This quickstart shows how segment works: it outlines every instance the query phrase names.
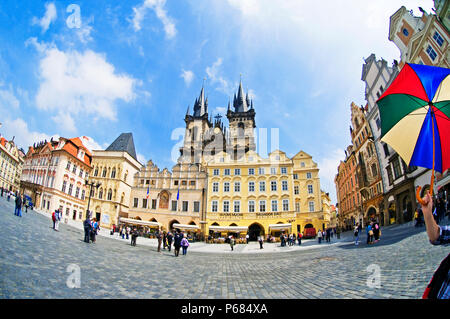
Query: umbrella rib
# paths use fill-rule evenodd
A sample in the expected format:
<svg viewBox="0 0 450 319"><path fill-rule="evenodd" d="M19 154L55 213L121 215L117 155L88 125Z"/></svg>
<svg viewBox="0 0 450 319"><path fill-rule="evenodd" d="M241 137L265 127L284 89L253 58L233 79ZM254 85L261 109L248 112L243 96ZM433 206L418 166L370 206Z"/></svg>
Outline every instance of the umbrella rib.
<svg viewBox="0 0 450 319"><path fill-rule="evenodd" d="M426 108L426 104L425 107L421 102L420 104L417 100L413 99L411 95L407 94L405 94L407 97L414 101L414 102L422 107L428 111Z"/></svg>

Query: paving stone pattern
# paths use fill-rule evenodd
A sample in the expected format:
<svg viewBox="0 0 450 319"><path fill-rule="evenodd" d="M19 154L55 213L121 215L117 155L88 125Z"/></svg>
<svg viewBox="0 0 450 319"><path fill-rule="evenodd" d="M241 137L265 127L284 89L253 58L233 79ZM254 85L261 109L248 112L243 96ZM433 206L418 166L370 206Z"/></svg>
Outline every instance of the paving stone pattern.
<svg viewBox="0 0 450 319"><path fill-rule="evenodd" d="M313 240L306 243L317 249L291 250L284 252L278 248L270 252L256 253L257 242L247 245L237 245L234 252L229 252L225 245L196 245L210 249L189 250L186 256L177 257L166 251L158 253L155 246L141 245L138 237L136 248L131 246L129 241L98 236L96 244L83 243L83 230L61 223L58 231L53 231L51 219L34 211L24 212L21 218L14 215L14 204L0 196L0 298L8 299L17 298L146 298L229 299L240 298L263 299L342 298L420 298L436 267L449 252L449 247L429 245L424 228L417 229L407 224L382 228L383 238L378 244L367 246L363 235L361 245L355 246L349 233L344 233L338 245L318 244ZM366 268L373 263L379 266L380 288L368 287L367 282L374 273ZM80 270L80 288L70 288L66 283L73 274L70 270L70 265L77 265ZM245 253L251 249L254 253Z"/></svg>

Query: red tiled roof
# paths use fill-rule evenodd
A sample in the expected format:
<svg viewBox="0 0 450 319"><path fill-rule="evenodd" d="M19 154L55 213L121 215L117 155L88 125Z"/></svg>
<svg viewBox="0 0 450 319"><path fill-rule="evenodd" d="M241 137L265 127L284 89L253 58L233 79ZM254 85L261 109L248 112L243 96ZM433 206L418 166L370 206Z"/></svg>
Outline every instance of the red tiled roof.
<svg viewBox="0 0 450 319"><path fill-rule="evenodd" d="M85 152L83 162L90 167L91 167L91 162L92 156L89 150L82 144L81 140L77 137L78 138L67 139L68 143L66 142L63 148L63 150L64 150L74 157L79 159L78 156L78 150L81 149Z"/></svg>

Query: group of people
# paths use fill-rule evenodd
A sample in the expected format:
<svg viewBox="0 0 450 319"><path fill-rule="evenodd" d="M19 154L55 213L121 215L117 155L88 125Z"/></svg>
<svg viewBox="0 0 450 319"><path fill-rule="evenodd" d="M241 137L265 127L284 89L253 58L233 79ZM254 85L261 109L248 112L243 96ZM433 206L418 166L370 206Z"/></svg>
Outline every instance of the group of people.
<svg viewBox="0 0 450 319"><path fill-rule="evenodd" d="M381 236L381 229L379 224L377 220L373 220L368 223L366 227L367 243L369 245L373 244L379 241ZM356 223L354 227L354 229L355 245L359 245L359 241L362 230L362 226L360 223Z"/></svg>
<svg viewBox="0 0 450 319"><path fill-rule="evenodd" d="M156 236L158 241L158 247L157 251L161 253L161 243L163 246L163 251L167 248L169 252L171 251L172 243L173 242L175 256L178 257L179 255L180 247L182 250L182 254L187 256L187 250L189 246L189 242L187 238L187 234L183 233L177 229L173 235L172 232L167 232L163 231L158 232Z"/></svg>
<svg viewBox="0 0 450 319"><path fill-rule="evenodd" d="M330 229L332 228L328 228L325 230L318 230L317 235L318 239L318 243L321 244L322 240L324 240L327 242L331 243L331 238L332 238L335 231L336 230Z"/></svg>
<svg viewBox="0 0 450 319"><path fill-rule="evenodd" d="M286 245L290 246L294 246L296 241L298 241L298 244L301 245L302 234L300 233L297 234L297 235L294 233L289 234L283 233L280 236L281 247L285 247Z"/></svg>
<svg viewBox="0 0 450 319"><path fill-rule="evenodd" d="M99 224L96 218L89 219L91 218L88 217L84 220L83 225L85 234L84 238L84 242L89 243L91 242L94 243L96 242L96 236L98 233L100 229Z"/></svg>

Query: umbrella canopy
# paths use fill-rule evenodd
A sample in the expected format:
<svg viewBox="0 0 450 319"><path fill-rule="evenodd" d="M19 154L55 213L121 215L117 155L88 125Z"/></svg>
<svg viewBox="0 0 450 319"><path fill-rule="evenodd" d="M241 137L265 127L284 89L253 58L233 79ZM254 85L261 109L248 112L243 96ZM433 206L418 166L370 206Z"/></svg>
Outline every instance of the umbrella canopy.
<svg viewBox="0 0 450 319"><path fill-rule="evenodd" d="M450 69L416 64L405 64L396 78L377 102L380 111L381 125L381 140L391 146L403 159L407 165L424 167L442 172L450 167Z"/></svg>

